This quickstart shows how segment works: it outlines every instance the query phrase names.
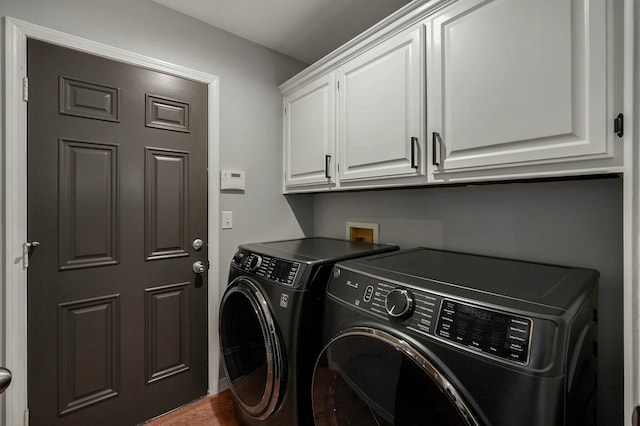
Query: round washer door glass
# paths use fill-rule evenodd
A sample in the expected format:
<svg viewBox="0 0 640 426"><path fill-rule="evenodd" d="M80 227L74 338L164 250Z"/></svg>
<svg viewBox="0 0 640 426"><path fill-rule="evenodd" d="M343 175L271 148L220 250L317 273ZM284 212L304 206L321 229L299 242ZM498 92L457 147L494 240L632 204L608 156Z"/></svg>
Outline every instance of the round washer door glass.
<svg viewBox="0 0 640 426"><path fill-rule="evenodd" d="M413 426L436 425L440 426L477 425L478 423L459 394L442 374L421 354L405 342L379 330L364 328L353 328L345 331L329 343L319 357L315 369L312 388L313 408L316 426L365 425L394 425Z"/></svg>
<svg viewBox="0 0 640 426"><path fill-rule="evenodd" d="M280 389L284 389L282 372L284 362L280 340L265 298L256 286L246 278L238 278L229 285L222 299L220 314L220 341L223 357L223 365L238 405L252 417L259 419L265 419L273 413L279 400Z"/></svg>

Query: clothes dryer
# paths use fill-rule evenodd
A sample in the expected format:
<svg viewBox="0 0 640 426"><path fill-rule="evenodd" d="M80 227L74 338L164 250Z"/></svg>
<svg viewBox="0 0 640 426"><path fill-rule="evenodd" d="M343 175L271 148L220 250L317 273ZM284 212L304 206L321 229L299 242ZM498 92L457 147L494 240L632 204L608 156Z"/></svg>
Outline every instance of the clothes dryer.
<svg viewBox="0 0 640 426"><path fill-rule="evenodd" d="M597 342L597 272L592 270L495 258L421 248L337 263L328 284L322 335L326 344L315 365L312 389L314 418L317 425L469 425L517 426L595 425Z"/></svg>
<svg viewBox="0 0 640 426"><path fill-rule="evenodd" d="M310 390L313 365L320 348L319 327L327 281L334 262L396 250L397 246L362 243L320 237L240 245L231 263L228 286L221 300L219 324L220 343L223 357L223 366L238 408L238 415L245 425L312 425Z"/></svg>

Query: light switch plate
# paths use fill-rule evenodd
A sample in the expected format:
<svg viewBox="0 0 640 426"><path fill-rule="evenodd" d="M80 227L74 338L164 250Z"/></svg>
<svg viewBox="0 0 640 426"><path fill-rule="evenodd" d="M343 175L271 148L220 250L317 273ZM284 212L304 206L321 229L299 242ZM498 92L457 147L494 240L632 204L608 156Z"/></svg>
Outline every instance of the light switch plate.
<svg viewBox="0 0 640 426"><path fill-rule="evenodd" d="M233 223L232 211L222 211L222 229L232 229L233 225L232 221Z"/></svg>

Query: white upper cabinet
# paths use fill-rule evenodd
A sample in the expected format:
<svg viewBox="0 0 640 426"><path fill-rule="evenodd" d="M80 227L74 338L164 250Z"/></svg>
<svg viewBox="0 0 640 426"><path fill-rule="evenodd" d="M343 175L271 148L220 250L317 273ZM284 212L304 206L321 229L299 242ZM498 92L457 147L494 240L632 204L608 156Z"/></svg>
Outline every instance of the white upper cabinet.
<svg viewBox="0 0 640 426"><path fill-rule="evenodd" d="M335 73L331 72L284 96L284 143L285 187L308 186L319 188L329 188L335 184L335 93L336 87Z"/></svg>
<svg viewBox="0 0 640 426"><path fill-rule="evenodd" d="M624 172L624 139L616 135L615 118L623 111L624 29L623 2L616 0L480 0L434 1L418 0L410 4L280 86L285 98L284 148L285 192L299 192L479 181L538 178Z"/></svg>
<svg viewBox="0 0 640 426"><path fill-rule="evenodd" d="M383 178L388 183L394 183L387 178L424 176L426 169L424 163L424 84L424 27L420 25L395 35L370 48L339 67L338 116L339 178L341 183L368 181ZM421 181L426 184L426 177Z"/></svg>
<svg viewBox="0 0 640 426"><path fill-rule="evenodd" d="M428 117L427 124L434 175L445 175L449 172L581 161L613 157L617 141L612 128L615 100L611 82L615 75L608 67L613 57L609 51L612 43L608 22L608 3L601 0L459 0L426 22L428 36L427 75Z"/></svg>

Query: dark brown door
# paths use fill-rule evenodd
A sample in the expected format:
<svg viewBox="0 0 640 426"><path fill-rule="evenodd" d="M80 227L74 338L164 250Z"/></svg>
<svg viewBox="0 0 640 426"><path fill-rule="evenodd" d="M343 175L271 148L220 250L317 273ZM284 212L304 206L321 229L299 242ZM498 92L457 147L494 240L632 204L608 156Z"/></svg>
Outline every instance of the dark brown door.
<svg viewBox="0 0 640 426"><path fill-rule="evenodd" d="M134 425L204 395L207 389L207 296L206 273L196 275L191 267L196 260L207 264L207 85L98 57L29 39L28 48L29 101L28 108L28 239L41 243L32 251L28 273L28 394L30 425ZM198 237L206 242L199 252L191 244Z"/></svg>

